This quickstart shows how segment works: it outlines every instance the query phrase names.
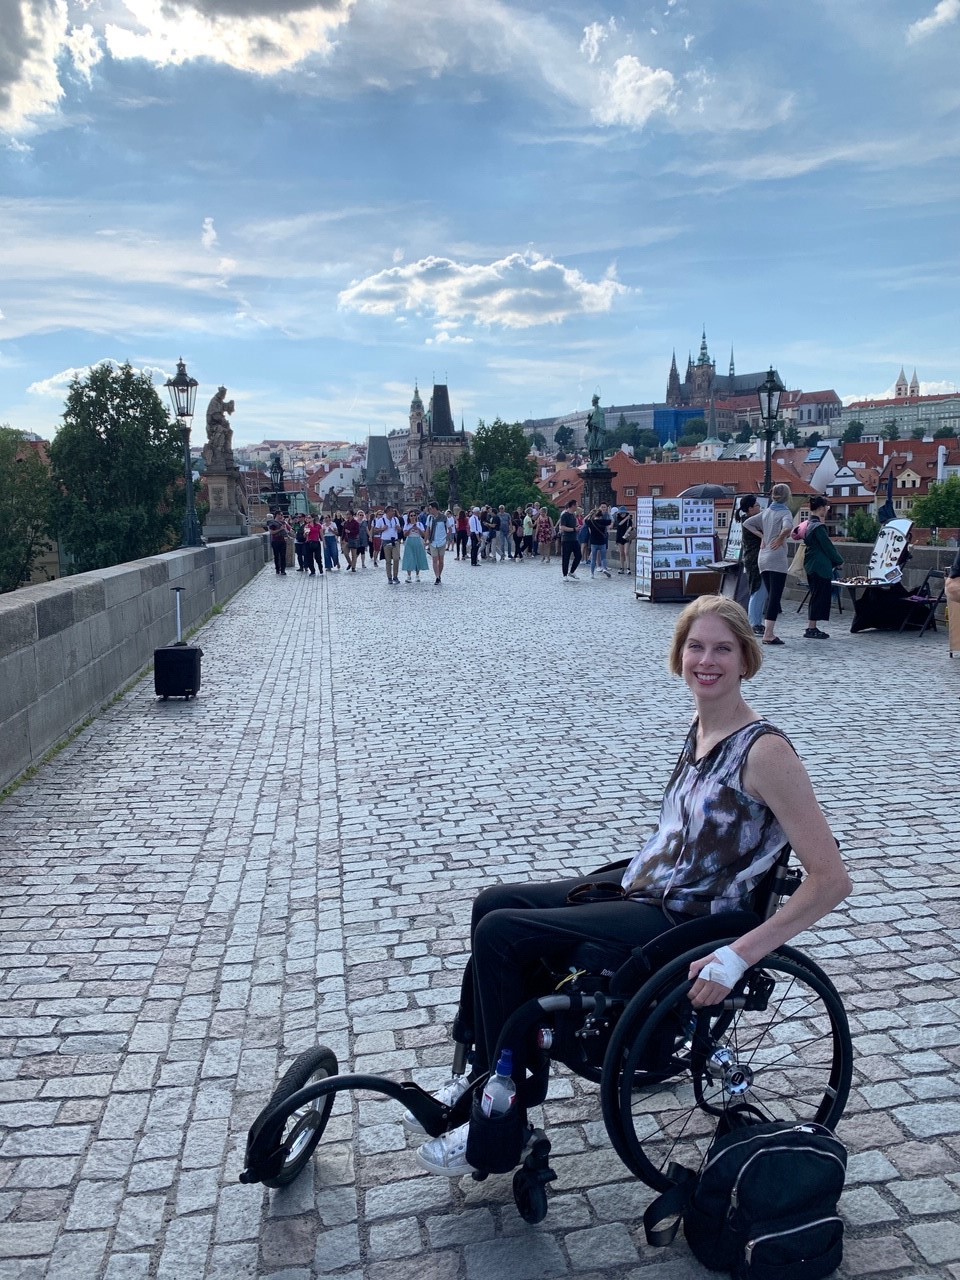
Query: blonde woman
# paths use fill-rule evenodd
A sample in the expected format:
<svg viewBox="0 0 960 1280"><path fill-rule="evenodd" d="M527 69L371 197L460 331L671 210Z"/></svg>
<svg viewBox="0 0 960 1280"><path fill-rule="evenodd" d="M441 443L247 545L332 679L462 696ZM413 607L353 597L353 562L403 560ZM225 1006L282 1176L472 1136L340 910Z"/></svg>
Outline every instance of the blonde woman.
<svg viewBox="0 0 960 1280"><path fill-rule="evenodd" d="M775 634L776 621L782 611L781 600L789 564L787 541L793 526L793 516L787 504L792 496L790 488L786 483L773 485L770 503L764 511L745 520L742 528L761 537L761 546L758 556L758 565L763 583L767 591L767 600L764 613L764 631L762 643L768 646L782 646L785 642Z"/></svg>

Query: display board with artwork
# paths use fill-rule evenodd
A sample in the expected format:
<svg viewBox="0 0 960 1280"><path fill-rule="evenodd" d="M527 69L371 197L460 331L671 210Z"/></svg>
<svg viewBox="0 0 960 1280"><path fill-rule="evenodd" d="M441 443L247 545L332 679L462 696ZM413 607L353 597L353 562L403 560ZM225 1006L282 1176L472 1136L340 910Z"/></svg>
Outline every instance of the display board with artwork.
<svg viewBox="0 0 960 1280"><path fill-rule="evenodd" d="M636 520L636 594L653 600L678 600L702 593L716 557L714 530L714 503L712 499L692 498L642 498L638 500Z"/></svg>

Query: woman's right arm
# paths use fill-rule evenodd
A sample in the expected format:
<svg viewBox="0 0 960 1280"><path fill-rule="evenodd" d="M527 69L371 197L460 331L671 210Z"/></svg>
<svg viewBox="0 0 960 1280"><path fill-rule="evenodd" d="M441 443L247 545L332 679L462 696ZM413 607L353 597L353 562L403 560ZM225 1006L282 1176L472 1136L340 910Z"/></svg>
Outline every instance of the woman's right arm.
<svg viewBox="0 0 960 1280"><path fill-rule="evenodd" d="M743 527L761 538L763 534L762 516L759 514L747 518L743 523Z"/></svg>

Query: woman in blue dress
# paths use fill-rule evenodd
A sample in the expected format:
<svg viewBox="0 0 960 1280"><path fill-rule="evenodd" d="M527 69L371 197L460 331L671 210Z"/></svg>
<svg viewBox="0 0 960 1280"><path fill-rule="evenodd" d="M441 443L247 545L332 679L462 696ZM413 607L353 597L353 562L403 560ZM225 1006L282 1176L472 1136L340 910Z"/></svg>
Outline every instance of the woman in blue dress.
<svg viewBox="0 0 960 1280"><path fill-rule="evenodd" d="M419 523L415 512L411 511L408 515L404 530L404 547L401 568L406 574L406 583L411 583L411 572L415 573L417 582L420 582L420 572L429 570L429 565L423 540L423 530Z"/></svg>

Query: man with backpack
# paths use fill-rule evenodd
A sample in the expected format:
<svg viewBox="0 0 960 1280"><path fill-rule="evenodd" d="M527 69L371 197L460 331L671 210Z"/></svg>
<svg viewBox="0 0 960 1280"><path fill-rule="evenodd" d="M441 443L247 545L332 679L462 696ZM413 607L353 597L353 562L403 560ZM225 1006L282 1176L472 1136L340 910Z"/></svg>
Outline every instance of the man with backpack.
<svg viewBox="0 0 960 1280"><path fill-rule="evenodd" d="M426 522L426 537L435 575L435 585L441 585L442 576L447 539L447 533L446 520L441 514L439 506L436 502L430 502Z"/></svg>

